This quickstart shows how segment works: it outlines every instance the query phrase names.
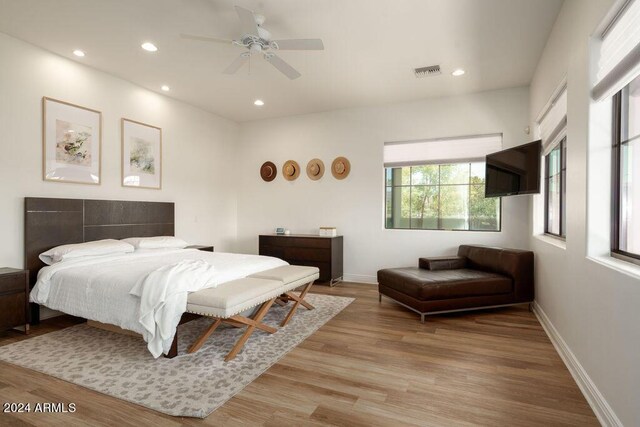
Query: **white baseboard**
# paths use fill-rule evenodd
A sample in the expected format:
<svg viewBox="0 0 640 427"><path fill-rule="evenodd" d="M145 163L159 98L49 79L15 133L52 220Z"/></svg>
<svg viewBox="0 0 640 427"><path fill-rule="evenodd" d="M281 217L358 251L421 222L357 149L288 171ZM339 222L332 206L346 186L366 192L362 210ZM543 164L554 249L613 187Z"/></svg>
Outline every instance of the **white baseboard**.
<svg viewBox="0 0 640 427"><path fill-rule="evenodd" d="M534 301L533 306L533 310L543 328L583 394L599 421L603 426L622 427L623 425L613 410L598 389L585 370L552 323L542 308Z"/></svg>
<svg viewBox="0 0 640 427"><path fill-rule="evenodd" d="M377 277L375 276L355 274L344 274L343 277L343 281L348 282L365 283L372 284L376 284L377 286Z"/></svg>

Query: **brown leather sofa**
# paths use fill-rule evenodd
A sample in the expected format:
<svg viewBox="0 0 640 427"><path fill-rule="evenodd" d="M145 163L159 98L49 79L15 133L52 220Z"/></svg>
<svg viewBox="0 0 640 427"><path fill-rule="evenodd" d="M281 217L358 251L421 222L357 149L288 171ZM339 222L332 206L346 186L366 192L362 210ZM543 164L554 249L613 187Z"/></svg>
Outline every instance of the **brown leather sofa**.
<svg viewBox="0 0 640 427"><path fill-rule="evenodd" d="M394 268L379 270L377 274L380 300L383 295L420 314L422 323L427 314L528 303L534 300L534 253L529 251L470 245L460 245L457 256L449 257L419 258L419 267Z"/></svg>

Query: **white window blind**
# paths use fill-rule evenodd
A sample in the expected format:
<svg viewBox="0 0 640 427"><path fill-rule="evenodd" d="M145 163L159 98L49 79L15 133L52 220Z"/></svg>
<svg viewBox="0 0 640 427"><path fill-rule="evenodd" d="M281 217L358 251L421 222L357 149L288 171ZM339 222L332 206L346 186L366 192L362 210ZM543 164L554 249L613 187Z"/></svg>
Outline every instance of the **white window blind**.
<svg viewBox="0 0 640 427"><path fill-rule="evenodd" d="M546 154L556 143L566 127L567 119L567 91L565 85L559 92L553 100L549 108L542 117L539 122L540 134L543 146L543 154Z"/></svg>
<svg viewBox="0 0 640 427"><path fill-rule="evenodd" d="M398 167L415 165L453 163L473 161L485 161L485 155L502 150L502 134L472 136L434 139L426 140L384 143L384 167Z"/></svg>
<svg viewBox="0 0 640 427"><path fill-rule="evenodd" d="M640 72L640 0L629 0L620 9L611 22L606 25L606 29L602 35L596 77L597 82L592 91L593 99L600 100L610 97L635 78Z"/></svg>

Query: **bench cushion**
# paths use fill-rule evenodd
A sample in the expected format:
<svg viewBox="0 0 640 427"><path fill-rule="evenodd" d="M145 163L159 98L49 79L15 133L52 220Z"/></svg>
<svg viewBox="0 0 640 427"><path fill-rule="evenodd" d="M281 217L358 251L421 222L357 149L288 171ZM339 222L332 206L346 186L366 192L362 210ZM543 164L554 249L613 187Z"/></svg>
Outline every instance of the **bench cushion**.
<svg viewBox="0 0 640 427"><path fill-rule="evenodd" d="M319 273L319 269L316 267L298 266L292 265L288 265L267 270L250 275L249 277L273 280L278 280L284 283L288 283L312 276Z"/></svg>
<svg viewBox="0 0 640 427"><path fill-rule="evenodd" d="M214 288L208 288L189 294L187 302L187 311L192 313L223 318L227 318L259 305L267 301L280 295L283 291L283 285L282 281L253 278L248 277L224 283Z"/></svg>
<svg viewBox="0 0 640 427"><path fill-rule="evenodd" d="M511 292L513 284L511 278L498 274L476 270L467 269L441 270L435 271L412 267L405 268L395 268L378 271L378 282L383 285L422 301L502 294Z"/></svg>
<svg viewBox="0 0 640 427"><path fill-rule="evenodd" d="M288 265L275 268L256 273L248 277L255 278L280 281L284 286L284 292L286 292L308 283L319 278L319 269L316 267L312 267Z"/></svg>

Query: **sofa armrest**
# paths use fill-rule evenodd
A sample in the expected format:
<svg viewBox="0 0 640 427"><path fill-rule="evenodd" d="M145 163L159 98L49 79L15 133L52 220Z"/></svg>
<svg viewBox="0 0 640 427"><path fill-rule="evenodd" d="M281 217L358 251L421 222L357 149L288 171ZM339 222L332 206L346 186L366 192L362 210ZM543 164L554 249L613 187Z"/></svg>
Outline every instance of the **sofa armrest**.
<svg viewBox="0 0 640 427"><path fill-rule="evenodd" d="M523 302L529 302L534 300L535 291L534 288L534 253L526 250L510 249L480 246L476 245L460 245L457 255L466 257L468 261L468 268L482 270L504 275L512 278L514 286L514 292L517 300Z"/></svg>
<svg viewBox="0 0 640 427"><path fill-rule="evenodd" d="M439 257L419 258L419 268L435 271L436 270L442 270L461 269L466 267L467 263L467 258L463 256L447 256L445 257Z"/></svg>

